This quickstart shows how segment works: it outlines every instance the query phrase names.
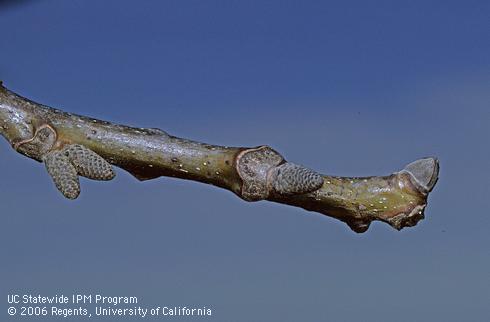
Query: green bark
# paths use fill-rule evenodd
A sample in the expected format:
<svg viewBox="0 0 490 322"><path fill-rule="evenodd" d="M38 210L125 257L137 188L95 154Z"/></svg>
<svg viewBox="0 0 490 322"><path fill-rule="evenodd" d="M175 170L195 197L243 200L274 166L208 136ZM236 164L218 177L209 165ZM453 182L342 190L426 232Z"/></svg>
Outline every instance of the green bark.
<svg viewBox="0 0 490 322"><path fill-rule="evenodd" d="M97 173L102 167L107 174L107 163L126 170L141 181L166 176L198 181L220 187L231 191L241 198L248 201L268 200L295 206L336 218L345 222L356 232L365 232L373 220L383 221L398 229L414 225L423 217L428 195L437 181L439 167L436 158L425 158L412 163L400 171L388 176L359 178L336 177L319 174L312 170L287 162L278 152L267 146L253 148L217 146L174 137L159 129L135 128L68 113L33 102L8 90L0 84L0 132L19 153L41 162L47 160L48 156L58 155L56 166L48 167L48 173L56 173L55 185L63 192L62 181L58 178L67 178L59 169L70 169L78 175L89 177L86 173ZM75 161L66 151L73 151L75 146L77 151L88 151L77 156ZM74 199L79 195L70 186L68 197ZM77 181L71 177L70 185Z"/></svg>

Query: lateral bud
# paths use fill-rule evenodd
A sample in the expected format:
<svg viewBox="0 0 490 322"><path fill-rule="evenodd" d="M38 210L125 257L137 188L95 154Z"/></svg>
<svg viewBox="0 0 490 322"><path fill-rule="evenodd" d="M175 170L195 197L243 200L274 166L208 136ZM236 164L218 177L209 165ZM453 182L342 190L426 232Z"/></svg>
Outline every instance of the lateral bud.
<svg viewBox="0 0 490 322"><path fill-rule="evenodd" d="M278 152L267 146L256 147L258 148L246 149L239 153L236 159L236 169L242 181L241 196L244 200L251 201L257 201L267 199L269 192L267 181L269 170L284 162L283 157Z"/></svg>
<svg viewBox="0 0 490 322"><path fill-rule="evenodd" d="M44 155L50 151L56 143L57 137L57 132L49 125L45 124L37 128L32 138L20 141L13 144L13 148L17 151L23 154L36 160L41 161Z"/></svg>

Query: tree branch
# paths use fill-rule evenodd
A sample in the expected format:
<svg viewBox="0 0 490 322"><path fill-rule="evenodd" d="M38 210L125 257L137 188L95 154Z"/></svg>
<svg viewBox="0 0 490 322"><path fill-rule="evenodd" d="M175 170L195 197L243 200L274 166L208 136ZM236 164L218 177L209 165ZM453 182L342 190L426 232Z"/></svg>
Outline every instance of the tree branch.
<svg viewBox="0 0 490 322"><path fill-rule="evenodd" d="M31 101L8 90L0 84L0 134L4 136L16 151L33 159L44 163L57 188L68 198L76 199L80 192L78 175L97 180L111 180L114 176L111 165L124 169L140 180L146 180L164 176L193 180L214 185L231 191L246 201L268 200L299 207L339 219L347 223L351 229L359 233L367 230L371 222L376 220L386 222L396 229L414 225L423 217L428 195L437 181L439 168L437 158L420 159L408 165L402 170L388 176L357 178L337 177L319 174L312 170L286 161L279 153L267 146L251 148L215 146L174 137L159 129L135 128L111 123L60 111Z"/></svg>

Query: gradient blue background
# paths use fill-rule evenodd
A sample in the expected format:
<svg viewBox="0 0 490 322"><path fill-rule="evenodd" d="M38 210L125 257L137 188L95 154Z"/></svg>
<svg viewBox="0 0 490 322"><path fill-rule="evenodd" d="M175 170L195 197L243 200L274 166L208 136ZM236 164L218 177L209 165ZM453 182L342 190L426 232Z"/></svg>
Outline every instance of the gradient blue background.
<svg viewBox="0 0 490 322"><path fill-rule="evenodd" d="M229 192L202 184L166 178L141 183L121 170L114 181L106 183L83 180L81 198L67 202L55 189L43 166L14 152L5 140L0 141L1 211L0 240L1 320L16 320L7 316L7 294L28 292L41 295L84 293L138 296L143 306L162 305L208 306L214 309L210 321L459 321L488 321L490 314L489 153L490 97L490 1L63 1L7 1L0 8L0 77L7 87L34 100L72 112L141 127L159 127L175 135L223 145L250 146L269 144L292 160L328 174L361 176L387 174L418 158L432 154L441 160L440 180L430 197L425 219L415 227L398 232L381 223L374 223L366 234L356 235L344 224L321 215L269 202L245 203ZM175 321L202 320L179 317Z"/></svg>

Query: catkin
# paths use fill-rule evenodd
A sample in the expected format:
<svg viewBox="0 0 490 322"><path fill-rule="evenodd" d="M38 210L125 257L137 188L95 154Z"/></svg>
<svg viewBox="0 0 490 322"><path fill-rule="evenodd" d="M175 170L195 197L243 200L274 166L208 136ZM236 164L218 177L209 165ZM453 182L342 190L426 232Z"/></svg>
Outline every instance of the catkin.
<svg viewBox="0 0 490 322"><path fill-rule="evenodd" d="M66 198L71 199L76 199L80 193L80 188L79 179L75 168L66 155L59 151L52 151L44 155L43 160L46 167L47 171L51 177L55 184L57 188Z"/></svg>
<svg viewBox="0 0 490 322"><path fill-rule="evenodd" d="M78 174L84 177L95 180L110 180L114 178L115 174L110 164L103 158L91 150L82 145L76 144L72 144L67 146L63 149L63 153L68 157L71 162L75 167Z"/></svg>
<svg viewBox="0 0 490 322"><path fill-rule="evenodd" d="M323 177L314 171L305 167L288 162L278 166L273 169L272 184L273 189L278 193L284 195L302 194L311 192L317 190L323 186Z"/></svg>

